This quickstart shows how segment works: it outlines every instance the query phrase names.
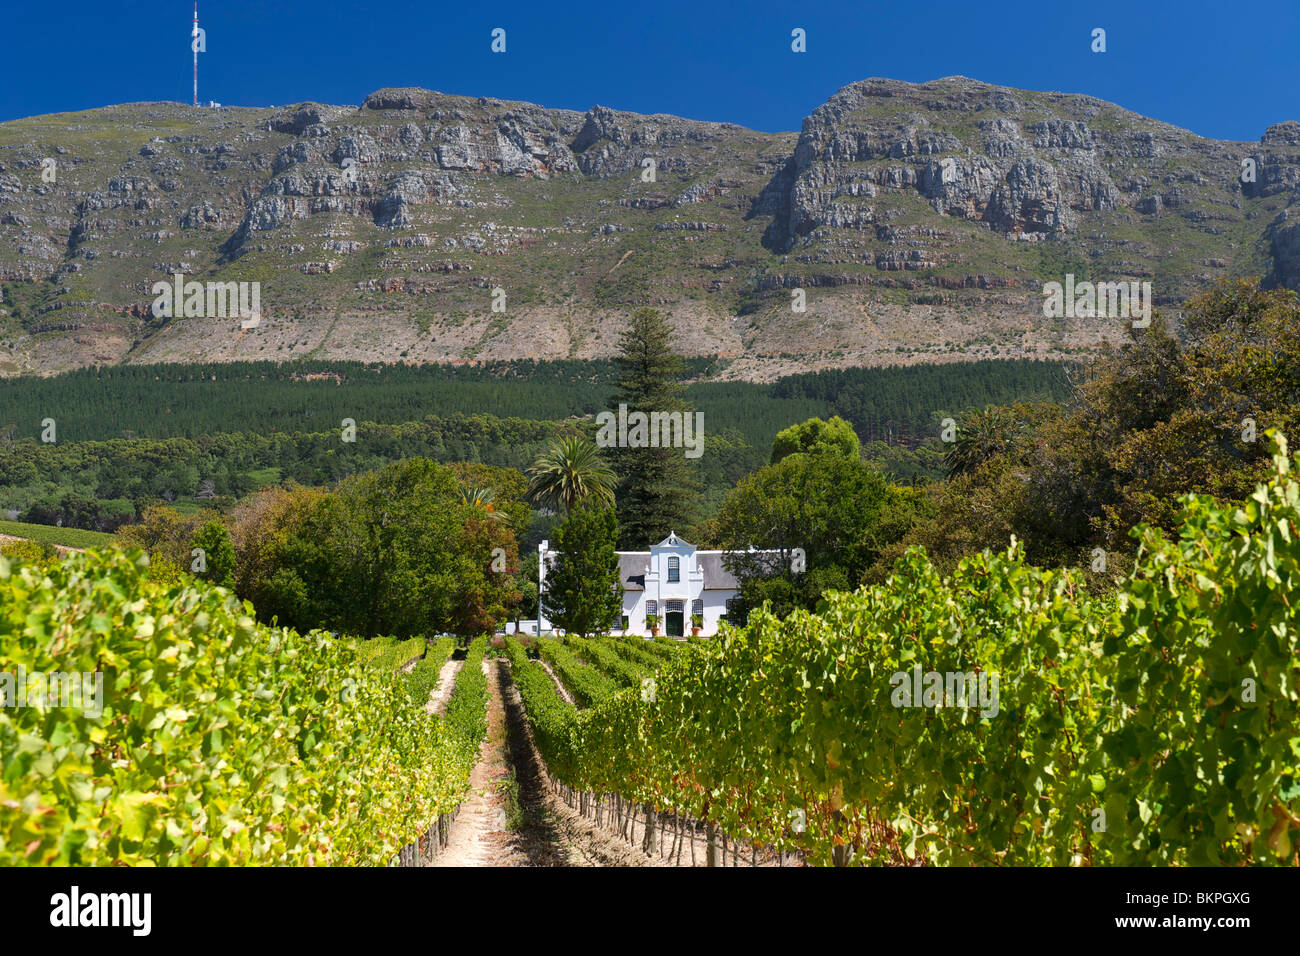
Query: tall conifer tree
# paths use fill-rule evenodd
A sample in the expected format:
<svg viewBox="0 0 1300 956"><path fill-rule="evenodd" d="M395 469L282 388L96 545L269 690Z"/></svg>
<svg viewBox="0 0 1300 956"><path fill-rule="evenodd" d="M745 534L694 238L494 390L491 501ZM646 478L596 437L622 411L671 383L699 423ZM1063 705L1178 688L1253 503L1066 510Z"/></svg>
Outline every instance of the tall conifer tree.
<svg viewBox="0 0 1300 956"><path fill-rule="evenodd" d="M682 448L610 448L610 460L620 482L616 493L620 548L637 551L665 538L669 532L692 526L696 516L695 503L701 490ZM685 361L672 350L672 331L657 309L637 308L620 339L618 392L610 400L610 409L617 416L620 404L627 406L627 411L692 413L692 407L681 398Z"/></svg>

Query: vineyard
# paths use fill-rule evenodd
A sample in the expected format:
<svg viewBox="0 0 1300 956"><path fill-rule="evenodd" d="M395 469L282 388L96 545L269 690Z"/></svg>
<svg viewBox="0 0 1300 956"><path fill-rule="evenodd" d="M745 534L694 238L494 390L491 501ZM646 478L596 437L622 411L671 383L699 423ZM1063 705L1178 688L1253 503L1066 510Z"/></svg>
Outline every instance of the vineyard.
<svg viewBox="0 0 1300 956"><path fill-rule="evenodd" d="M678 842L703 831L745 858L824 865L1295 865L1300 834L1300 675L1294 595L1300 587L1300 489L1282 449L1272 479L1241 505L1188 497L1178 541L1141 527L1137 565L1120 590L1100 598L1087 590L1083 572L1029 566L1018 548L967 557L947 576L914 548L883 584L827 595L822 607L780 619L765 611L705 642L615 637L504 639L501 664L482 637L471 642L442 715L432 713L431 696L456 651L452 638L368 641L262 625L227 591L190 580L154 579L139 552L91 552L41 564L0 560L0 671L103 673L102 712L53 699L0 709L0 828L4 865L388 864L415 860L472 792L476 846L455 860L483 860L488 836L519 857L503 793L528 788L525 818L551 821L550 840L595 839L579 819L542 802L547 783L582 813L610 808L622 837L639 818L646 841L633 861L654 861L654 830L671 817ZM899 693L923 674L970 675L983 700ZM496 775L469 785L489 748L500 747ZM527 741L505 725L516 707Z"/></svg>
<svg viewBox="0 0 1300 956"><path fill-rule="evenodd" d="M79 528L66 528L12 521L0 520L0 536L11 536L53 546L80 549L109 545L114 541L113 535Z"/></svg>
<svg viewBox="0 0 1300 956"><path fill-rule="evenodd" d="M466 671L441 719L412 704L417 692L392 668L424 653L424 641L363 643L260 625L228 591L198 583L168 584L150 579L147 560L137 554L90 552L43 568L0 559L0 670L14 674L103 673L100 708L53 697L0 709L0 805L1 865L384 864L461 802L485 727L486 681L475 679L487 642L480 638L469 647Z"/></svg>
<svg viewBox="0 0 1300 956"><path fill-rule="evenodd" d="M968 558L947 579L914 550L882 586L828 595L825 610L778 619L761 611L708 646L685 646L669 656L639 690L624 689L653 664L617 640L540 642L536 661L513 639L505 647L537 743L553 777L572 790L704 822L749 845L801 853L812 864L1067 865L1295 864L1300 825L1300 679L1294 594L1300 585L1300 485L1291 477L1283 449L1273 480L1240 507L1189 497L1181 539L1173 543L1144 528L1138 565L1123 590L1103 600L1088 596L1082 573L1027 566L1017 548ZM898 707L895 679L915 671L997 675L994 714L954 705ZM565 702L553 673L580 706Z"/></svg>

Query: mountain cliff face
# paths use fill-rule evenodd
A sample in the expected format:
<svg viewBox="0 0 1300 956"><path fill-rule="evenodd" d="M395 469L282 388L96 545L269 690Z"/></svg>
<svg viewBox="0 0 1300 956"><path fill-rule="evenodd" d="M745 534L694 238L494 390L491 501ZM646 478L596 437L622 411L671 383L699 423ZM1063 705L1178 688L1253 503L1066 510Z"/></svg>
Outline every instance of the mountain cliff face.
<svg viewBox="0 0 1300 956"><path fill-rule="evenodd" d="M727 376L764 379L795 369L1025 355L1063 356L1124 336L1119 319L1044 319L1042 283L1064 278L1151 281L1157 304L1173 305L1215 277L1252 273L1295 288L1300 280L1300 122L1278 123L1253 144L1211 141L1090 97L1014 90L952 77L921 85L874 79L847 86L809 116L797 136L597 107L584 113L409 89L375 91L359 108L305 104L281 109L191 108L173 104L135 104L0 123L0 374L48 371L99 363L323 357L418 362L611 355L628 312L652 304L670 314L683 352L727 357ZM261 321L250 329L236 317L156 318L151 288L178 273L198 282L260 282ZM791 309L795 289L805 289L806 311Z"/></svg>

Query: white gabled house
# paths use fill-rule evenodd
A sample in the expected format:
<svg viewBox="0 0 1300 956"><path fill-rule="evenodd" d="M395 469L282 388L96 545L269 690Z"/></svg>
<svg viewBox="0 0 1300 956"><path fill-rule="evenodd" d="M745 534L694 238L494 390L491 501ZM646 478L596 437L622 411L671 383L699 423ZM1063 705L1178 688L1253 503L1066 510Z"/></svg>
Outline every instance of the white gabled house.
<svg viewBox="0 0 1300 956"><path fill-rule="evenodd" d="M681 637L692 634L692 615L702 617L700 636L711 636L717 633L720 621L727 617L729 601L739 594L739 582L724 566L724 550L701 550L672 533L648 551L617 552L623 595L622 620L612 633L651 636L651 630L647 623L648 615L657 617L659 635ZM544 593L547 569L553 565L558 552L550 550L548 540L539 544L539 593ZM552 629L539 602L538 630L542 632ZM758 552L779 557L780 551Z"/></svg>

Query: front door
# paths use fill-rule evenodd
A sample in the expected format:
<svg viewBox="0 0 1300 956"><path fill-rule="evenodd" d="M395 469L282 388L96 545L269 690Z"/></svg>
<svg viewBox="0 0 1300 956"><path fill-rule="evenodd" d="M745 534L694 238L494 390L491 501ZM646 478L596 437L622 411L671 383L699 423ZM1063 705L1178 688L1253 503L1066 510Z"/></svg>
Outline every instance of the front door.
<svg viewBox="0 0 1300 956"><path fill-rule="evenodd" d="M682 611L671 611L666 613L665 618L666 634L670 637L680 637L684 636L684 615Z"/></svg>

